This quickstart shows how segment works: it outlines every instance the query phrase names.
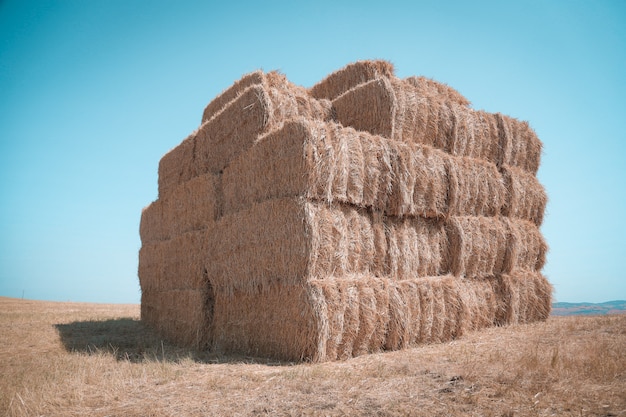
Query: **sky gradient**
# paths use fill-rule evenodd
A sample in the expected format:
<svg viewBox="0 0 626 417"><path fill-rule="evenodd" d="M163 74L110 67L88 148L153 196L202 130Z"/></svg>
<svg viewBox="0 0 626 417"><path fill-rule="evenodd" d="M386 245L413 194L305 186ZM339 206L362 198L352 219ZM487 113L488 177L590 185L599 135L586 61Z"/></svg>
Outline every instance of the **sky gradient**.
<svg viewBox="0 0 626 417"><path fill-rule="evenodd" d="M205 105L244 74L259 69L281 71L294 83L308 87L348 63L363 59L383 58L395 64L397 76L424 75L449 84L470 100L473 108L503 113L529 122L545 145L538 177L550 196L542 231L550 247L544 272L555 288L555 300L572 302L626 299L626 242L626 3L619 1L532 1L510 2L414 1L218 2L37 0L0 0L0 296L53 300L138 303L141 297L137 274L140 210L157 198L157 170L160 157L198 127Z"/></svg>

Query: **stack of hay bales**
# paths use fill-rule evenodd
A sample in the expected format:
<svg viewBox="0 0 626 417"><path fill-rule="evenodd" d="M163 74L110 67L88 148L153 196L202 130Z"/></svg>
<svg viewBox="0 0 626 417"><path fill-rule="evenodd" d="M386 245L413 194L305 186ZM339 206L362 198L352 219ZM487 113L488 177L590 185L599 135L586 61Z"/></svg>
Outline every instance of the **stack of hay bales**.
<svg viewBox="0 0 626 417"><path fill-rule="evenodd" d="M506 116L470 109L468 101L452 88L422 77L397 78L390 63L364 60L344 67L308 90L291 84L282 74L256 72L245 76L206 106L200 128L162 158L159 167L159 198L142 212L139 275L142 291L142 319L179 344L289 360L337 360L366 353L450 340L473 328L544 320L550 313L551 287L542 273L547 247L540 230L547 197L536 178L542 144L527 124Z"/></svg>

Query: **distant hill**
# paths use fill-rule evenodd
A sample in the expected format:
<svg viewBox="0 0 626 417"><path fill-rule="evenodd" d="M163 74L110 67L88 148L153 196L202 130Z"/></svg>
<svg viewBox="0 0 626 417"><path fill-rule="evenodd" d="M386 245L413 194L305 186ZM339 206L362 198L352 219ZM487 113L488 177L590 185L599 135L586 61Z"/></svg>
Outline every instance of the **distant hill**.
<svg viewBox="0 0 626 417"><path fill-rule="evenodd" d="M553 303L552 315L557 316L580 315L595 315L618 314L626 313L626 300L616 300L600 303L577 303L559 302Z"/></svg>

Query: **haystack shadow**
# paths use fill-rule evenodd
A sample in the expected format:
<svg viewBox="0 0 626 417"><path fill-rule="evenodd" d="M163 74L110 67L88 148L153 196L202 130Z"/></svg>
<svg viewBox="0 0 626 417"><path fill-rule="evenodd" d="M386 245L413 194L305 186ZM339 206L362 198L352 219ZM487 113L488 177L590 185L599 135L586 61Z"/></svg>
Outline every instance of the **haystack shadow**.
<svg viewBox="0 0 626 417"><path fill-rule="evenodd" d="M78 321L54 325L59 334L61 342L67 351L92 355L103 354L110 354L120 361L129 361L134 363L149 362L160 362L177 363L187 359L195 362L211 364L224 363L250 363L270 365L294 365L292 363L245 356L231 355L226 356L213 352L177 346L161 338L157 333L137 319L133 318L116 318L118 319Z"/></svg>

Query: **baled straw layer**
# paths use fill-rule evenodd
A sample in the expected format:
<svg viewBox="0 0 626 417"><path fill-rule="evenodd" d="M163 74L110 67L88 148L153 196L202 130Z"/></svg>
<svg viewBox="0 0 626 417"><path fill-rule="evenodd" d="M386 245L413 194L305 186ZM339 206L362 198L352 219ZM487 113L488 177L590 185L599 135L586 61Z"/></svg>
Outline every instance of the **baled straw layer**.
<svg viewBox="0 0 626 417"><path fill-rule="evenodd" d="M371 61L359 61L349 64L343 68L330 74L324 79L310 88L309 93L313 98L332 100L348 90L362 83L381 77L391 77L394 73L394 66L389 62L381 60L373 60Z"/></svg>
<svg viewBox="0 0 626 417"><path fill-rule="evenodd" d="M478 159L453 157L433 148L418 144L409 144L383 138L331 123L300 119L291 122L259 139L248 151L232 162L223 174L224 202L224 213L232 213L267 199L296 196L333 203L341 202L382 212L389 216L418 216L430 218L441 218L453 215L498 215L506 195L501 175L493 164Z"/></svg>
<svg viewBox="0 0 626 417"><path fill-rule="evenodd" d="M223 294L216 297L215 316L210 337L213 349L287 360L301 360L320 361L343 359L368 353L405 348L421 344L449 341L468 331L498 324L536 321L546 317L546 299L550 300L550 288L544 277L537 273L526 273L522 271L505 278L513 285L503 286L498 279L468 280L447 276L410 279L399 281L367 275L352 275L312 280L306 285L272 287L264 292L252 294L246 293ZM509 308L506 301L512 297L516 298L515 311Z"/></svg>
<svg viewBox="0 0 626 417"><path fill-rule="evenodd" d="M324 120L330 117L330 103L313 99L306 94L306 90L288 82L284 76L276 73L269 73L264 76L264 82L247 87L217 113L211 117L193 134L180 145L169 152L161 159L159 167L159 195L164 195L171 188L194 177L208 172L215 173L221 172L233 158L250 147L261 133L278 126L286 120L298 116Z"/></svg>
<svg viewBox="0 0 626 417"><path fill-rule="evenodd" d="M420 143L436 147L456 156L465 156L487 160L499 166L505 164L517 166L533 174L537 172L541 151L541 143L528 124L506 116L471 110L461 99L450 99L452 94L442 89L441 93L435 94L432 88L425 88L423 84L414 79L403 80L393 77L381 77L356 86L333 100L332 105L336 120L343 125L366 131L409 143Z"/></svg>
<svg viewBox="0 0 626 417"><path fill-rule="evenodd" d="M447 226L450 257L451 273L456 276L475 277L486 277L509 272L518 269L537 271L544 266L547 249L547 245L536 225L527 221L500 217L460 216L448 218Z"/></svg>
<svg viewBox="0 0 626 417"><path fill-rule="evenodd" d="M268 200L241 211L222 217L210 233L208 241L208 271L217 290L231 293L235 291L254 293L279 285L300 285L309 279L322 278L329 275L368 274L401 280L410 277L436 275L448 270L449 260L447 234L443 222L431 219L415 218L397 219L385 218L353 206L342 205L332 206L299 198L284 198Z"/></svg>
<svg viewBox="0 0 626 417"><path fill-rule="evenodd" d="M259 140L248 152L235 161L224 171L224 212L232 212L269 198L289 196L302 196L312 199L323 200L329 203L340 202L382 211L389 215L419 214L428 217L441 217L444 213L447 195L447 174L444 162L445 155L433 149L387 140L335 124L300 119L285 124L283 128L272 132Z"/></svg>

